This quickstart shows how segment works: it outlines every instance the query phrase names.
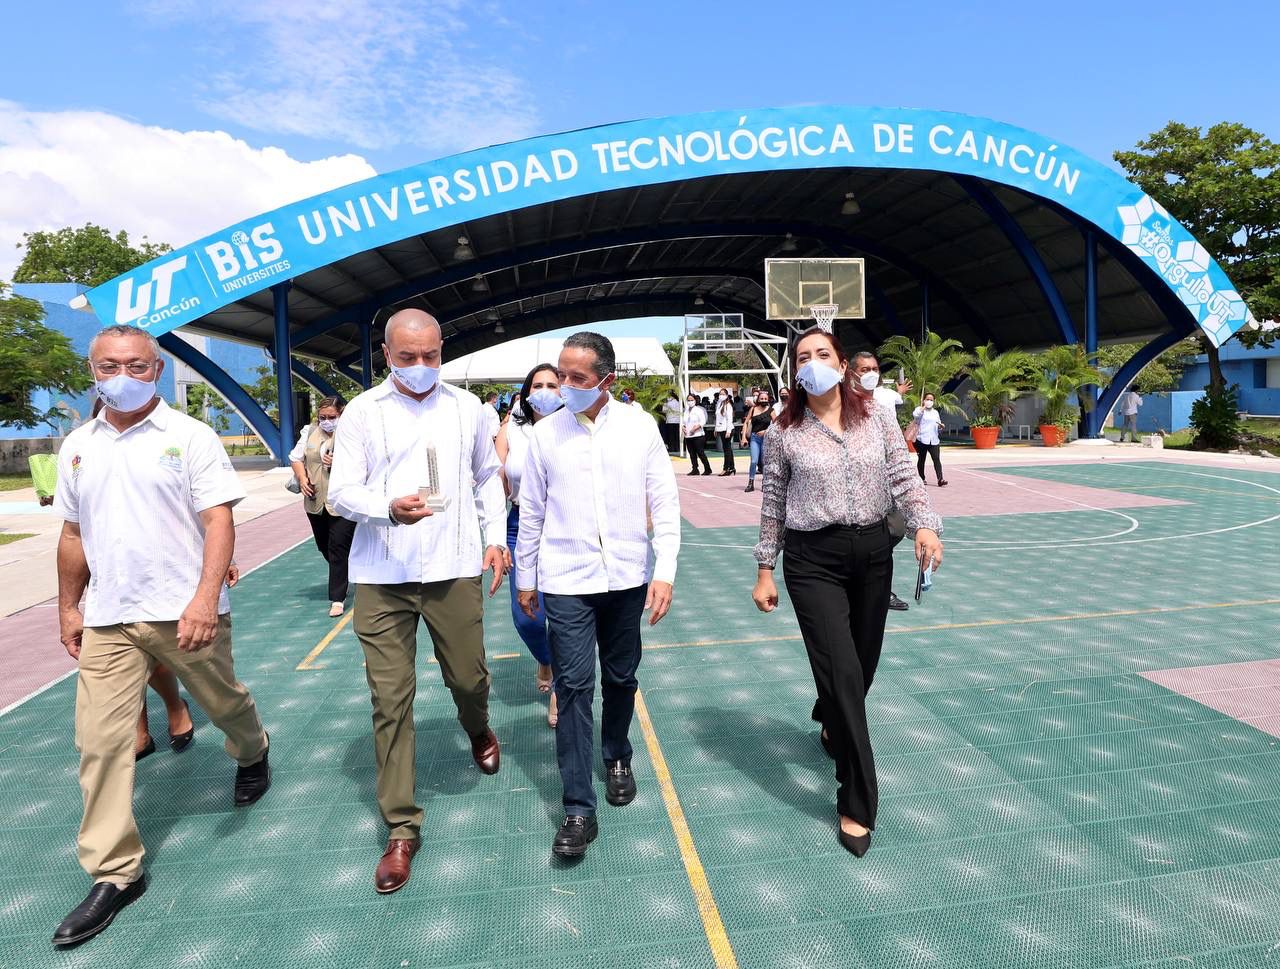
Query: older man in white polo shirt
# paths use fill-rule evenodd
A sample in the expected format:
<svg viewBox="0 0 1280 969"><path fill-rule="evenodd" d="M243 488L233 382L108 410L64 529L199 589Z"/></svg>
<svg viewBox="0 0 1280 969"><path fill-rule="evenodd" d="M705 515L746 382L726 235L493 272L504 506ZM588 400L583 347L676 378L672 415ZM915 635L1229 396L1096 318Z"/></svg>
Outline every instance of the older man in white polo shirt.
<svg viewBox="0 0 1280 969"><path fill-rule="evenodd" d="M336 434L328 497L339 514L357 523L349 564L350 579L355 583L354 628L363 648L372 701L378 804L389 831L388 845L375 871L375 889L382 894L396 891L407 884L425 813L415 802L415 724L417 626L425 620L445 684L450 690L476 764L487 775L499 771L499 745L488 721L489 674L484 653L481 572L494 569L489 595L494 595L511 561L506 546L506 506L496 452L479 398L437 381L442 360L442 336L437 320L419 309L396 312L387 323L383 350L392 375L348 404Z"/></svg>
<svg viewBox="0 0 1280 969"><path fill-rule="evenodd" d="M155 392L164 364L154 337L136 327L112 326L101 331L90 346L90 363L105 407L98 417L68 435L60 452L55 512L65 520L58 548L59 603L62 644L79 663L75 723L84 811L79 838L79 861L95 883L88 897L62 921L52 942L72 946L106 928L117 911L145 891L144 850L132 812L135 730L150 669L159 662L170 668L226 737L226 751L239 763L232 798L238 807L254 802L269 788L268 741L250 693L236 678L232 658L230 607L224 582L234 547L233 508L245 493L218 438L208 426L166 406Z"/></svg>
<svg viewBox="0 0 1280 969"><path fill-rule="evenodd" d="M515 559L520 607L533 618L541 590L548 624L559 716L556 743L563 788L564 820L553 842L553 853L564 858L581 857L598 834L593 781L593 701L597 642L602 679L602 751L606 767L606 800L618 806L629 804L636 794L628 732L633 715L641 650L641 615L650 608L650 625L657 623L670 608L680 543L679 501L672 465L652 416L614 400L608 391L616 379L614 350L608 338L585 331L566 340L557 365L565 407L536 424L521 482L521 514ZM647 511L651 513L655 561L649 582Z"/></svg>

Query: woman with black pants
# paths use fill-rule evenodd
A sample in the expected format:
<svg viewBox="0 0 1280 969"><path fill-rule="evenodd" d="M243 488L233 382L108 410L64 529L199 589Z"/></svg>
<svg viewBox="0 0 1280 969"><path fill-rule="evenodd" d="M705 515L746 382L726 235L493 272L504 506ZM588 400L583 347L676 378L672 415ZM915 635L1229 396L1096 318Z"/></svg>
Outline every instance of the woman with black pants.
<svg viewBox="0 0 1280 969"><path fill-rule="evenodd" d="M329 615L336 618L343 614L348 593L348 561L356 524L337 515L327 498L329 475L333 459L333 439L344 404L340 398L330 397L321 400L316 412L317 422L304 428L297 444L289 457L295 475L301 487L306 511L316 545L328 563L328 592L330 603Z"/></svg>
<svg viewBox="0 0 1280 969"><path fill-rule="evenodd" d="M837 776L838 839L845 848L860 857L869 849L878 803L878 793L865 704L881 651L893 569L892 554L901 537L892 533L887 518L895 504L914 533L917 561L942 562L941 524L911 464L898 423L886 408L875 405L870 391L855 390L848 378L848 359L834 335L812 327L794 344L792 367L797 379L787 406L767 433L760 541L755 550L759 571L752 597L760 611L771 612L779 602L772 571L779 551L784 553L785 580L808 653Z"/></svg>
<svg viewBox="0 0 1280 969"><path fill-rule="evenodd" d="M721 391L717 399L715 425L715 432L723 454L723 464L721 476L731 476L736 474L735 460L732 440L734 423L733 403L727 392Z"/></svg>
<svg viewBox="0 0 1280 969"><path fill-rule="evenodd" d="M705 426L707 419L706 411L697 401L696 397L690 393L686 399L686 406L682 427L686 446L691 464L690 476L711 475L712 471L705 450L706 437ZM699 472L698 465L700 460L705 470Z"/></svg>

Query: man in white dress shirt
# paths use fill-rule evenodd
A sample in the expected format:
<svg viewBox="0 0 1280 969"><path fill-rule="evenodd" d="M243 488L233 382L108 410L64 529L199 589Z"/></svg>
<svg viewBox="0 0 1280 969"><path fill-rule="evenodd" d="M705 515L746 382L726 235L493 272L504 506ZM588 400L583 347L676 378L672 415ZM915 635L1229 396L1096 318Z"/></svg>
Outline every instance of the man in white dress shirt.
<svg viewBox="0 0 1280 969"><path fill-rule="evenodd" d="M105 929L120 909L145 891L144 849L134 818L135 733L149 674L157 662L172 670L226 738L225 750L238 762L233 799L238 807L255 802L269 788L268 743L251 694L236 678L232 656L230 606L225 584L235 540L232 508L246 495L219 440L208 426L168 407L156 392L164 366L156 340L142 328L112 325L99 332L89 347L90 366L104 407L100 415L69 434L60 452L54 512L64 520L57 556L61 642L79 664L74 725L84 809L79 838L79 861L95 883L88 897L61 922L53 938L54 945L74 945Z"/></svg>
<svg viewBox="0 0 1280 969"><path fill-rule="evenodd" d="M494 392L490 392L486 396L482 413L486 423L486 430L491 441L497 438L502 422L498 410L498 395Z"/></svg>
<svg viewBox="0 0 1280 969"><path fill-rule="evenodd" d="M602 684L602 751L606 767L606 799L617 807L631 802L637 792L630 766L632 751L628 735L635 705L642 611L648 607L652 626L670 609L680 542L680 513L674 472L654 420L642 410L616 402L609 392L616 379L614 349L607 337L585 331L569 337L559 357L558 372L565 407L536 423L521 482L521 509L516 558L519 605L533 617L541 590L548 623L559 715L556 740L565 818L553 841L553 853L564 858L581 857L598 834L593 776L593 701L597 642ZM655 559L651 582L648 563L651 543ZM646 511L652 514L653 539L649 540Z"/></svg>
<svg viewBox="0 0 1280 969"><path fill-rule="evenodd" d="M882 382L877 357L869 351L860 351L854 355L853 363L854 379L862 383L864 391L870 384L875 383L872 393L875 403L885 408L896 419L897 409L904 401L904 395L912 391L912 383L908 380L898 381L894 387ZM891 611L908 611L909 605L891 590L889 598ZM892 514L898 514L895 508Z"/></svg>
<svg viewBox="0 0 1280 969"><path fill-rule="evenodd" d="M424 811L415 802L415 729L413 715L417 629L420 618L427 625L445 685L451 690L461 724L471 740L473 759L486 775L499 769L499 744L488 723L489 677L483 643L481 573L493 569L490 597L495 593L510 562L505 535L506 508L498 461L480 401L474 395L438 382L443 340L437 320L419 309L395 313L387 323L383 350L392 375L348 404L336 435L328 497L339 514L358 523L349 559L350 580L355 583L354 628L363 648L372 701L379 808L390 830L388 847L377 867L374 884L381 894L396 891L409 880L411 859L418 846ZM433 483L448 504L433 511L419 493Z"/></svg>

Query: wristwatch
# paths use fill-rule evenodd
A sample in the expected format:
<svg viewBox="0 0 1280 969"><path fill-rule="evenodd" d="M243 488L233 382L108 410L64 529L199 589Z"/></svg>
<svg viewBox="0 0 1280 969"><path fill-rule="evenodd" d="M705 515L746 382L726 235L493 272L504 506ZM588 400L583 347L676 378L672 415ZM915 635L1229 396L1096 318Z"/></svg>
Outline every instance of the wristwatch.
<svg viewBox="0 0 1280 969"><path fill-rule="evenodd" d="M391 500L388 505L388 517L392 527L399 527L402 523L395 518L393 506L394 506L394 500Z"/></svg>

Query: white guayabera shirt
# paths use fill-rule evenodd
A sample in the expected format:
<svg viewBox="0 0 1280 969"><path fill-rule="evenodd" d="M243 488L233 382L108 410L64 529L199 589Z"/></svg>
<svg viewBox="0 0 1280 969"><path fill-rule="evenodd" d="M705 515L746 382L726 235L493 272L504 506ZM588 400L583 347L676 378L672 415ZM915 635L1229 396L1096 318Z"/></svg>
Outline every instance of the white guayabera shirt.
<svg viewBox="0 0 1280 969"><path fill-rule="evenodd" d="M585 595L636 588L649 581L649 538L646 519L652 515L653 580L674 583L680 544L680 517L678 493L672 464L654 420L643 411L610 399L592 423L564 408L536 423L521 478L519 531L515 559L517 588L554 594Z"/></svg>
<svg viewBox="0 0 1280 969"><path fill-rule="evenodd" d="M482 572L483 546L506 547L505 498L498 472L499 464L481 402L473 395L441 383L421 402L401 393L390 376L382 384L359 395L347 405L335 435L333 463L329 483L329 500L339 515L357 523L349 561L350 581L371 584L430 582L477 576ZM397 525L388 517L391 500L417 493L427 483L427 445L435 446L441 493L449 498L448 508L411 525Z"/></svg>

